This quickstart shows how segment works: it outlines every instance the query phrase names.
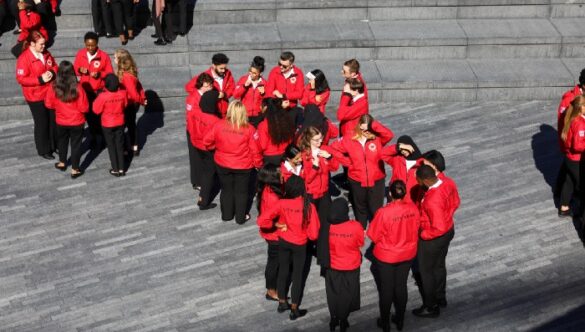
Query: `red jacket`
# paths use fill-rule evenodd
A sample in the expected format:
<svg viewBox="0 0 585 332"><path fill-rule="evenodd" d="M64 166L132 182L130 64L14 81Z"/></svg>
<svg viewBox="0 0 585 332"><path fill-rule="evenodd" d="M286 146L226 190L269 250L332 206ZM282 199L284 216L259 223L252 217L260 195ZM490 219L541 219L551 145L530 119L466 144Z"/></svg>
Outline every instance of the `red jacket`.
<svg viewBox="0 0 585 332"><path fill-rule="evenodd" d="M383 159L385 162L389 164L392 169L392 175L389 183L391 183L397 180L401 180L406 184L407 194L404 198L405 201L412 202L416 202L416 198L421 196L420 187L416 179L416 172L418 168L422 163L422 159L417 160L413 166L409 169L407 169L407 161L405 157L401 155L397 149L397 145L394 144L389 146L384 147L382 151Z"/></svg>
<svg viewBox="0 0 585 332"><path fill-rule="evenodd" d="M293 174L297 175L304 179L305 175L304 174L304 170L302 164L300 166L299 174L296 174L287 168L287 161L283 161L280 166L281 176L283 180L283 183L287 181Z"/></svg>
<svg viewBox="0 0 585 332"><path fill-rule="evenodd" d="M445 181L441 180L441 175L439 178L438 186L429 188L425 194L421 204L420 215L421 213L421 229L420 238L424 240L430 240L442 236L454 227L453 217L456 210L459 206L460 200L455 182L443 176Z"/></svg>
<svg viewBox="0 0 585 332"><path fill-rule="evenodd" d="M101 114L101 125L105 128L112 128L124 125L125 120L124 115L124 110L128 103L127 91L121 89L115 92L112 92L105 90L98 95L93 104L93 112L98 115Z"/></svg>
<svg viewBox="0 0 585 332"><path fill-rule="evenodd" d="M351 95L343 93L341 93L340 100L340 105L344 105L348 103L352 99ZM364 88L364 92L363 92L365 97L368 98L368 91L365 80L364 80L362 75L359 71L357 74L358 81L359 79L363 84Z"/></svg>
<svg viewBox="0 0 585 332"><path fill-rule="evenodd" d="M86 49L83 48L78 51L74 61L74 68L77 75L79 75L79 80L87 91L97 91L104 88L104 80L106 75L113 72L111 61L107 53L99 49L98 49L94 58L89 62ZM80 68L85 68L89 71L85 74L80 73ZM90 75L98 72L98 76L96 79Z"/></svg>
<svg viewBox="0 0 585 332"><path fill-rule="evenodd" d="M221 87L217 81L218 80L214 80L213 86L215 90L219 92L223 92L225 96L221 99L218 99L217 105L219 110L222 115L222 118L225 118L227 111L229 102L229 98L233 95L235 87L234 79L230 70L227 68L223 79L223 83ZM195 75L185 86L185 91L190 94L196 91L195 85L199 75ZM211 73L215 70L211 67L204 72L215 78L214 74Z"/></svg>
<svg viewBox="0 0 585 332"><path fill-rule="evenodd" d="M305 229L302 228L303 200L300 196L294 199L282 199L272 206L266 211L260 214L257 222L260 228L268 228L272 227L274 218L279 218L278 224L284 224L288 227L286 231L278 231L279 238L289 243L297 245L305 245L308 239L313 240L317 240L320 225L317 212L313 204L310 204L310 210L309 223Z"/></svg>
<svg viewBox="0 0 585 332"><path fill-rule="evenodd" d="M259 124L255 135L254 136L257 142L259 150L262 156L272 156L284 154L286 148L292 141L292 140L279 144L274 144L269 134L268 127L268 121L264 120Z"/></svg>
<svg viewBox="0 0 585 332"><path fill-rule="evenodd" d="M257 145L254 139L254 127L250 125L242 128L236 129L225 119L217 122L211 130L205 136L203 142L207 150L215 150L214 159L217 165L225 168L236 169L243 169L260 168L262 165L262 158L258 150Z"/></svg>
<svg viewBox="0 0 585 332"><path fill-rule="evenodd" d="M319 107L321 113L326 114L326 105L330 97L330 90L328 89L320 94L321 101L317 103L316 97L317 95L315 90L311 89L311 85L307 84L304 88L303 97L302 95L301 106L305 106L309 104L314 104Z"/></svg>
<svg viewBox="0 0 585 332"><path fill-rule="evenodd" d="M559 136L559 144L561 151L566 154L566 148L564 142L561 137L564 126L565 112L570 105L574 98L578 96L578 95L582 95L582 91L578 84L573 89L566 91L563 95L561 101L557 110L557 132Z"/></svg>
<svg viewBox="0 0 585 332"><path fill-rule="evenodd" d="M186 129L191 136L192 124L192 119L197 116L201 112L199 104L202 96L198 90L193 91L195 92L189 94L186 98L185 105L185 111Z"/></svg>
<svg viewBox="0 0 585 332"><path fill-rule="evenodd" d="M36 30L40 32L44 37L47 42L49 37L47 31L42 24L41 16L37 12L24 10L19 10L20 28L21 32L18 38L18 42L24 41L28 38L30 31Z"/></svg>
<svg viewBox="0 0 585 332"><path fill-rule="evenodd" d="M345 99L343 104L340 104L337 113L337 117L339 121L340 125L341 136L345 136L350 134L355 128L358 123L361 116L369 113L369 105L368 100L365 95L360 98L353 103L353 98Z"/></svg>
<svg viewBox="0 0 585 332"><path fill-rule="evenodd" d="M266 81L261 76L259 83L255 89L252 84L246 88L245 84L249 76L250 75L243 75L238 81L235 87L233 95L235 99L241 100L245 107L247 111L248 117L251 117L260 115L262 102L264 95L259 92L258 87L266 85Z"/></svg>
<svg viewBox="0 0 585 332"><path fill-rule="evenodd" d="M375 139L366 141L364 146L357 140L352 137L353 133L338 140L331 145L333 154L339 161L344 166L348 167L348 177L351 179L360 183L362 187L372 187L376 181L385 178L385 174L382 150L383 146L389 142L394 136L393 132L375 120L372 124L372 129L379 134Z"/></svg>
<svg viewBox="0 0 585 332"><path fill-rule="evenodd" d="M393 201L388 204L377 211L367 231L367 235L375 244L373 254L379 260L385 263L397 263L413 259L417 254L418 235L420 224L420 214L418 208L412 202L400 201Z"/></svg>
<svg viewBox="0 0 585 332"><path fill-rule="evenodd" d="M288 100L290 103L290 108L295 107L300 99L303 97L304 87L304 76L301 69L293 65L293 72L289 78L285 78L281 71L279 66L274 67L270 72L266 89L266 97L275 97L273 93L276 89L277 90L284 95L284 100Z"/></svg>
<svg viewBox="0 0 585 332"><path fill-rule="evenodd" d="M63 102L56 97L52 84L50 89L48 89L45 99L45 106L49 109L55 110L55 119L57 124L61 126L77 126L85 124L85 113L87 113L89 109L89 103L85 92L79 83L77 88L78 98L70 102Z"/></svg>
<svg viewBox="0 0 585 332"><path fill-rule="evenodd" d="M339 167L339 162L332 156L331 158L327 159L319 157L319 167L314 167L312 160L312 156L310 151L303 151L302 154L304 177L307 193L311 195L314 200L323 197L329 190L329 184L330 172L335 172ZM331 153L329 148L322 145L321 149Z"/></svg>
<svg viewBox="0 0 585 332"><path fill-rule="evenodd" d="M364 245L364 230L361 224L358 221L350 220L342 223L330 225L329 238L330 260L330 265L331 269L341 271L349 271L354 270L360 267L362 259L360 248Z"/></svg>
<svg viewBox="0 0 585 332"><path fill-rule="evenodd" d="M122 88L126 90L128 95L128 104L137 104L144 105L146 99L144 90L141 83L137 77L127 72L125 72L122 77L121 84Z"/></svg>
<svg viewBox="0 0 585 332"><path fill-rule="evenodd" d="M189 131L190 135L191 143L194 147L200 150L206 150L204 139L207 133L210 132L217 122L222 121L218 116L202 112L200 108L196 106L190 113L190 124L191 126Z"/></svg>
<svg viewBox="0 0 585 332"><path fill-rule="evenodd" d="M47 71L52 71L54 80L58 67L49 51L46 50L42 53L45 61L44 63L35 57L30 48L28 48L22 52L17 61L16 66L16 80L22 87L23 94L26 101L31 102L36 102L44 100L50 85L46 83L42 83L41 75Z"/></svg>
<svg viewBox="0 0 585 332"><path fill-rule="evenodd" d="M265 213L271 207L275 206L281 198L275 194L269 186L265 186L262 193L260 206L261 210L259 214ZM272 225L268 228L263 228L259 227L259 232L261 237L268 241L278 241L278 233L276 228ZM274 219L272 223L278 222L278 219ZM258 226L260 220L258 217L257 222Z"/></svg>
<svg viewBox="0 0 585 332"><path fill-rule="evenodd" d="M322 143L324 145L329 145L329 142L333 139L337 138L339 135L339 131L338 127L334 124L328 119L327 118L328 128L328 129Z"/></svg>
<svg viewBox="0 0 585 332"><path fill-rule="evenodd" d="M570 125L565 143L566 149L566 154L567 158L573 161L581 161L581 155L585 150L585 116L579 115L573 119Z"/></svg>

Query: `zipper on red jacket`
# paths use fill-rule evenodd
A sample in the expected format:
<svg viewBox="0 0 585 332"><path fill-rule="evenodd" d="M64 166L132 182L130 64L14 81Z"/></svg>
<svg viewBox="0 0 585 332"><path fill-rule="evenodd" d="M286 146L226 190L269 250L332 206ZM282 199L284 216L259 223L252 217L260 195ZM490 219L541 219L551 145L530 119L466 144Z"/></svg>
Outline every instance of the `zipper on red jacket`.
<svg viewBox="0 0 585 332"><path fill-rule="evenodd" d="M364 158L364 162L366 174L366 187L368 187L368 182L369 178L368 171L366 155L365 142L363 146ZM367 139L366 142L367 144Z"/></svg>

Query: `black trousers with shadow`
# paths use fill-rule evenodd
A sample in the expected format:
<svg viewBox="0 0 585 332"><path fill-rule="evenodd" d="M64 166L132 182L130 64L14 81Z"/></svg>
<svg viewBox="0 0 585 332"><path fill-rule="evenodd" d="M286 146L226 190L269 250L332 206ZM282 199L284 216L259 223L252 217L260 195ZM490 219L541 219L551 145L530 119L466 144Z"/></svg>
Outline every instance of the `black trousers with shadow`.
<svg viewBox="0 0 585 332"><path fill-rule="evenodd" d="M292 264L292 269L291 278L292 282L291 289L291 302L294 304L300 304L303 289L302 286L303 273L306 256L306 245L296 245L280 239L279 244L279 266L277 286L279 299L283 300L287 298L287 291L288 281L291 264Z"/></svg>
<svg viewBox="0 0 585 332"><path fill-rule="evenodd" d="M379 277L380 284L378 289L379 297L379 307L381 320L386 323L390 321L391 306L394 304L395 312L398 320L403 320L408 298L407 281L411 265L411 261L407 261L396 263L386 263L376 259L377 272Z"/></svg>
<svg viewBox="0 0 585 332"><path fill-rule="evenodd" d="M71 146L71 164L73 169L78 170L80 166L81 152L81 145L83 136L84 124L77 126L65 126L57 125L58 140L59 150L59 161L65 164L67 160L68 148L69 142Z"/></svg>
<svg viewBox="0 0 585 332"><path fill-rule="evenodd" d="M349 180L352 197L352 204L355 217L362 225L366 230L368 221L372 219L377 210L383 206L384 200L384 178L377 181L370 187L362 187L360 183L350 178Z"/></svg>
<svg viewBox="0 0 585 332"><path fill-rule="evenodd" d="M419 239L418 246L418 251L417 255L422 282L424 297L424 305L431 308L437 305L439 300L446 300L446 259L449 245L454 236L454 229L452 229L440 237L430 240L425 240Z"/></svg>
<svg viewBox="0 0 585 332"><path fill-rule="evenodd" d="M121 35L130 30L134 30L135 25L134 4L132 0L111 0L111 5L113 17L113 21L116 34Z"/></svg>
<svg viewBox="0 0 585 332"><path fill-rule="evenodd" d="M190 179L192 186L201 186L200 176L201 172L201 161L196 151L196 148L192 145L190 137L190 132L186 131L189 158L190 172Z"/></svg>
<svg viewBox="0 0 585 332"><path fill-rule="evenodd" d="M219 177L221 185L220 202L221 218L225 221L232 220L235 216L235 221L240 224L244 223L246 218L248 202L248 185L250 178L251 169L233 169L227 168L217 165L217 173Z"/></svg>
<svg viewBox="0 0 585 332"><path fill-rule="evenodd" d="M111 167L114 171L125 170L124 157L124 127L122 126L108 128L104 127L102 128L105 140L107 145L109 157L111 163Z"/></svg>
<svg viewBox="0 0 585 332"><path fill-rule="evenodd" d="M51 133L52 132L51 127L51 112L45 106L43 101L39 101L37 102L27 102L29 106L33 118L34 130L34 139L37 152L40 155L48 154L52 152L53 139Z"/></svg>
<svg viewBox="0 0 585 332"><path fill-rule="evenodd" d="M325 280L327 302L330 314L332 320L337 319L344 321L346 321L350 313L360 309L360 268L348 271L343 271L331 269L326 269Z"/></svg>
<svg viewBox="0 0 585 332"><path fill-rule="evenodd" d="M265 280L267 289L277 289L278 282L279 260L279 241L267 241L267 261L265 269Z"/></svg>
<svg viewBox="0 0 585 332"><path fill-rule="evenodd" d="M137 113L139 109L140 105L132 103L125 108L124 113L124 117L125 125L127 129L128 139L128 143L130 147L132 147L138 144L138 133L136 121Z"/></svg>
<svg viewBox="0 0 585 332"><path fill-rule="evenodd" d="M214 160L214 153L210 151L201 150L195 147L195 153L198 155L197 160L200 164L199 169L199 183L201 187L199 195L201 199L199 206L208 206L211 202L214 190L217 186L218 181L217 169Z"/></svg>
<svg viewBox="0 0 585 332"><path fill-rule="evenodd" d="M106 0L92 0L91 5L93 23L94 31L97 33L107 33L111 35L115 35L114 30L112 14L111 5L106 2Z"/></svg>

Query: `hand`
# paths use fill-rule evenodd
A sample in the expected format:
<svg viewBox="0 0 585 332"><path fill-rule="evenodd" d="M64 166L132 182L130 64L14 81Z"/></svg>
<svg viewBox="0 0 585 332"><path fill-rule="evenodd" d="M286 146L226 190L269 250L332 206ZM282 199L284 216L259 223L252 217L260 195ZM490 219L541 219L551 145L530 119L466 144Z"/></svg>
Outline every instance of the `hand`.
<svg viewBox="0 0 585 332"><path fill-rule="evenodd" d="M414 152L414 148L411 145L403 143L399 143L399 150L406 150L410 152L410 153Z"/></svg>
<svg viewBox="0 0 585 332"><path fill-rule="evenodd" d="M312 90L316 89L315 88L315 80L310 80L309 83Z"/></svg>
<svg viewBox="0 0 585 332"><path fill-rule="evenodd" d="M312 159L312 163L315 167L319 167L319 158L317 157L313 157Z"/></svg>
<svg viewBox="0 0 585 332"><path fill-rule="evenodd" d="M223 99L225 95L224 92L219 92L218 99Z"/></svg>
<svg viewBox="0 0 585 332"><path fill-rule="evenodd" d="M264 86L258 86L258 89L259 93L263 95L264 93L265 95L265 90Z"/></svg>
<svg viewBox="0 0 585 332"><path fill-rule="evenodd" d="M42 79L45 83L49 82L53 78L53 74L49 71L47 71L41 75Z"/></svg>
<svg viewBox="0 0 585 332"><path fill-rule="evenodd" d="M290 101L288 100L283 100L282 102L282 106L284 109L289 108L290 104Z"/></svg>
<svg viewBox="0 0 585 332"><path fill-rule="evenodd" d="M27 4L24 2L19 1L17 5L17 6L19 10L23 10L27 8Z"/></svg>
<svg viewBox="0 0 585 332"><path fill-rule="evenodd" d="M331 154L329 152L322 150L320 150L318 154L318 156L322 157L323 158L327 159L331 157Z"/></svg>
<svg viewBox="0 0 585 332"><path fill-rule="evenodd" d="M323 100L322 99L321 95L316 95L315 98L316 102L319 103Z"/></svg>
<svg viewBox="0 0 585 332"><path fill-rule="evenodd" d="M146 98L143 103L144 107L145 106L148 104L148 100Z"/></svg>
<svg viewBox="0 0 585 332"><path fill-rule="evenodd" d="M282 232L286 232L287 230L287 225L285 224L276 223L275 226L278 229Z"/></svg>
<svg viewBox="0 0 585 332"><path fill-rule="evenodd" d="M90 72L90 76L97 79L99 76L99 72Z"/></svg>
<svg viewBox="0 0 585 332"><path fill-rule="evenodd" d="M278 90L274 90L273 92L274 93L272 94L278 98L282 98L283 96L283 94L279 91Z"/></svg>
<svg viewBox="0 0 585 332"><path fill-rule="evenodd" d="M362 133L362 136L366 137L366 139L371 140L375 139L376 137L377 136L370 132L366 132Z"/></svg>
<svg viewBox="0 0 585 332"><path fill-rule="evenodd" d="M252 81L250 77L249 76L245 83L245 86L248 87L252 84Z"/></svg>
<svg viewBox="0 0 585 332"><path fill-rule="evenodd" d="M88 69L84 67L80 67L79 70L79 72L83 74L87 74L88 73Z"/></svg>

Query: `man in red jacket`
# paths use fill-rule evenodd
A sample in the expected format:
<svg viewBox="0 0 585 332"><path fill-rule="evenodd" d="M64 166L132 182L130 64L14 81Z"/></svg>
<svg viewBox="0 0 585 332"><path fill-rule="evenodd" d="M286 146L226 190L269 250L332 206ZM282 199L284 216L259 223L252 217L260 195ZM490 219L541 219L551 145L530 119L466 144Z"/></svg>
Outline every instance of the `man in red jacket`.
<svg viewBox="0 0 585 332"><path fill-rule="evenodd" d="M293 53L286 50L285 52L281 53L278 65L271 70L269 76L267 85L265 98L278 98L282 99L282 107L295 119L295 123L298 122L301 110L297 106L304 93L304 75L301 69L294 65L295 57Z"/></svg>
<svg viewBox="0 0 585 332"><path fill-rule="evenodd" d="M217 105L222 117L225 118L227 112L229 101L233 94L235 89L235 82L232 73L227 67L229 59L225 54L221 53L213 54L211 67L203 72L210 75L214 79L213 88L219 92ZM198 74L190 80L185 86L185 91L189 94L193 93L196 90L195 85L197 81Z"/></svg>
<svg viewBox="0 0 585 332"><path fill-rule="evenodd" d="M437 177L435 170L427 165L421 165L416 172L417 180L426 191L420 207L421 217L421 228L418 246L418 260L424 296L423 304L420 308L413 310L413 314L420 317L437 318L441 312L439 308L447 305L446 296L446 268L445 263L449 245L454 236L454 227L453 216L459 204L456 186L447 184Z"/></svg>
<svg viewBox="0 0 585 332"><path fill-rule="evenodd" d="M366 84L360 71L360 63L356 58L345 61L342 67L342 75L345 81L352 78L356 78L363 83L364 90L364 94L367 99L368 95L368 92ZM351 97L346 94L341 94L340 104L346 104L348 99Z"/></svg>

